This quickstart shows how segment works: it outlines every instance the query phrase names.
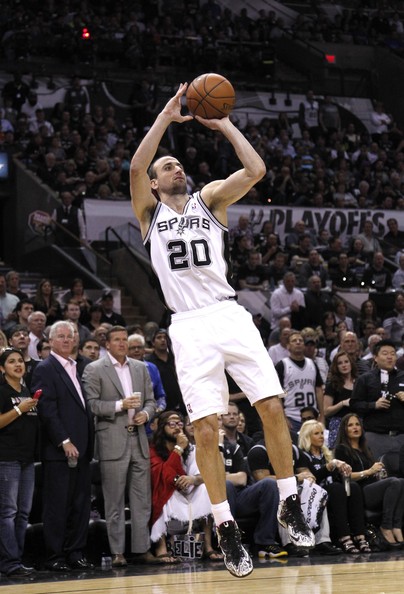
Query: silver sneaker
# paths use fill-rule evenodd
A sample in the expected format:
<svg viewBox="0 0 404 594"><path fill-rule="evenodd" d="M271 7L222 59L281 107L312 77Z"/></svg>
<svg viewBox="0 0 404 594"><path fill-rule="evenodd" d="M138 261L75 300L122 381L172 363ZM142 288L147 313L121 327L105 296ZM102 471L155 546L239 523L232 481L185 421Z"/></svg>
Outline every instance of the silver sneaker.
<svg viewBox="0 0 404 594"><path fill-rule="evenodd" d="M313 533L305 521L301 507L298 495L291 495L285 500L280 501L277 514L278 522L287 530L292 543L297 547L312 548L315 546L315 538Z"/></svg>
<svg viewBox="0 0 404 594"><path fill-rule="evenodd" d="M241 534L235 521L227 521L217 526L217 533L219 545L223 553L225 566L232 575L240 578L249 575L253 570L253 564L251 558L241 542Z"/></svg>

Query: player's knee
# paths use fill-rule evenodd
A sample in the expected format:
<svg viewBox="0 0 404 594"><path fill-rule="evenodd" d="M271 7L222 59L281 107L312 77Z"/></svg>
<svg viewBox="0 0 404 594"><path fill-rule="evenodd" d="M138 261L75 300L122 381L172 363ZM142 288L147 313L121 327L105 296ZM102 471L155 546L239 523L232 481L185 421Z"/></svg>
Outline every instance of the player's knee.
<svg viewBox="0 0 404 594"><path fill-rule="evenodd" d="M262 420L268 417L272 417L275 415L284 415L284 411L282 403L278 396L268 398L264 399L255 404L258 412Z"/></svg>
<svg viewBox="0 0 404 594"><path fill-rule="evenodd" d="M211 422L209 418L205 418L194 422L194 431L196 443L198 447L208 448L213 446L217 447L218 439L218 431L217 424Z"/></svg>

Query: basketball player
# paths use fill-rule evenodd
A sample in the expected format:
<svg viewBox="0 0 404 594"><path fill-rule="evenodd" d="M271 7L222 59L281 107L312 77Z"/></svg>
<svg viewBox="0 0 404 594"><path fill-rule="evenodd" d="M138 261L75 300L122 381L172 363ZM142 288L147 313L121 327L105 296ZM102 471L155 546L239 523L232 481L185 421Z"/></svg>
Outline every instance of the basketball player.
<svg viewBox="0 0 404 594"><path fill-rule="evenodd" d="M279 395L282 391L276 372L249 313L237 304L235 292L227 280L227 207L245 195L265 174L264 162L229 118L207 120L196 118L204 126L222 133L234 147L242 167L226 179L214 181L192 196L187 195L186 177L181 163L173 156L160 157L150 166L164 134L171 122L184 123L193 117L181 115L181 98L187 90L187 84L180 84L178 91L167 103L142 141L132 159L130 183L133 209L140 223L141 231L167 306L173 312L170 332L183 399L195 431L197 463L209 493L220 546L223 552L227 569L236 577L244 577L253 571L252 561L241 542L240 532L231 514L226 494L224 461L218 447L218 414L227 413L228 393L224 371L225 367L257 410L263 422L266 445L277 475L281 501L277 518L288 530L293 544L304 547L314 547L314 538L302 515L293 474L291 441Z"/></svg>

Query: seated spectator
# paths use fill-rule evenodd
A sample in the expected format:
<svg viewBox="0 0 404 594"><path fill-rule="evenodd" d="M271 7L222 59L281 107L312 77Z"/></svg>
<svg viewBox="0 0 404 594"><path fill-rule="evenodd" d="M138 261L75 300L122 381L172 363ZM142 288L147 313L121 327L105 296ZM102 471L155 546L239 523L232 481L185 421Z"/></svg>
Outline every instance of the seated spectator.
<svg viewBox="0 0 404 594"><path fill-rule="evenodd" d="M289 270L287 264L288 256L282 252L278 252L269 266L268 273L271 288L275 288L279 286L283 279L285 275Z"/></svg>
<svg viewBox="0 0 404 594"><path fill-rule="evenodd" d="M285 249L289 251L289 252L298 247L299 238L305 233L306 229L306 223L302 220L298 220L295 224L292 231L286 236L285 241Z"/></svg>
<svg viewBox="0 0 404 594"><path fill-rule="evenodd" d="M238 288L241 290L250 290L254 291L259 290L264 290L266 283L269 284L268 274L261 263L261 254L258 252L253 250L249 252L247 263L239 268L237 277L238 279Z"/></svg>
<svg viewBox="0 0 404 594"><path fill-rule="evenodd" d="M340 550L332 545L330 539L328 517L326 509L327 494L322 488L315 485L313 474L307 470L301 470L298 474L295 469L295 474L298 484L298 489L303 513L306 520L315 533L315 552L327 556L340 554ZM260 440L257 444L252 447L248 455L248 464L254 480L258 482L266 478L276 478L274 471L271 465L265 445L264 440ZM300 556L307 555L308 551L304 549L300 553L296 546L291 544L285 530L280 526L278 528L283 546L290 556ZM293 444L293 460L295 468L300 455L297 447ZM314 418L310 416L307 420Z"/></svg>
<svg viewBox="0 0 404 594"><path fill-rule="evenodd" d="M336 324L335 313L331 310L324 313L321 325L321 344L325 351L325 356L327 361L330 361L330 354L334 348L338 345L338 337L337 333Z"/></svg>
<svg viewBox="0 0 404 594"><path fill-rule="evenodd" d="M304 327L305 323L305 305L304 296L301 290L295 287L296 281L296 275L292 272L287 272L283 278L283 285L275 290L272 294L270 299L271 315L271 325L272 329L278 328L280 318L286 316L290 317L291 323L293 327L298 329Z"/></svg>
<svg viewBox="0 0 404 594"><path fill-rule="evenodd" d="M184 423L182 417L176 411L166 411L159 416L157 429L153 436L152 446L150 451L152 490L151 540L155 545L155 555L160 562L170 564L180 562L168 550L167 546L168 526L169 521L175 519L187 523L199 519L203 521L205 536L204 544L206 556L213 561L223 561L223 556L212 548L212 525L211 506L208 494L196 463L195 452L195 447L189 444L189 440L183 431Z"/></svg>
<svg viewBox="0 0 404 594"><path fill-rule="evenodd" d="M334 301L334 309L336 323L338 326L339 322L345 322L348 331L354 331L354 326L353 319L347 315L348 308L346 302L342 299L336 298Z"/></svg>
<svg viewBox="0 0 404 594"><path fill-rule="evenodd" d="M51 152L44 154L43 163L39 163L36 173L43 183L47 184L51 189L56 189L56 182L57 184L58 175L61 170L61 168L57 161L55 154Z"/></svg>
<svg viewBox="0 0 404 594"><path fill-rule="evenodd" d="M349 411L349 404L353 389L354 383L357 377L357 370L355 362L352 359L345 351L342 350L337 353L332 362L330 368L329 376L325 386L324 397L324 414L328 421L329 436L328 437L328 446L331 450L334 448L341 420Z"/></svg>
<svg viewBox="0 0 404 594"><path fill-rule="evenodd" d="M364 249L364 245L361 239L355 238L352 243L350 248L348 252L348 256L349 264L356 277L358 284L362 278L364 273L365 267L369 260L369 255L365 253Z"/></svg>
<svg viewBox="0 0 404 594"><path fill-rule="evenodd" d="M338 289L350 288L358 285L354 269L350 265L348 256L344 251L338 254L336 266L332 267L330 274L330 278L334 287L334 291Z"/></svg>
<svg viewBox="0 0 404 594"><path fill-rule="evenodd" d="M34 302L27 298L19 300L13 312L13 318L9 317L9 320L6 326L7 330L11 329L15 324L26 326L28 325L28 319L29 315L33 312L34 308Z"/></svg>
<svg viewBox="0 0 404 594"><path fill-rule="evenodd" d="M392 286L392 276L389 270L384 265L384 254L380 251L376 251L373 256L372 263L367 269L366 267L361 283L361 285L374 289L380 292L384 292Z"/></svg>
<svg viewBox="0 0 404 594"><path fill-rule="evenodd" d="M38 96L35 90L31 89L28 94L27 98L21 108L21 113L27 117L28 125L29 125L35 120L36 114L36 109L43 109L43 105L38 101Z"/></svg>
<svg viewBox="0 0 404 594"><path fill-rule="evenodd" d="M389 230L383 237L384 246L385 244L384 253L388 256L394 256L397 252L397 251L401 250L404 244L404 231L399 230L398 223L397 219L393 218L389 218L386 223Z"/></svg>
<svg viewBox="0 0 404 594"><path fill-rule="evenodd" d="M38 356L38 360L43 360L47 358L50 354L51 348L49 341L46 339L41 339L43 340L39 340L36 346Z"/></svg>
<svg viewBox="0 0 404 594"><path fill-rule="evenodd" d="M249 217L246 215L240 215L238 220L238 224L234 227L230 228L229 233L229 241L231 246L233 246L237 237L243 236L247 236L250 240L252 248L254 240L254 235L253 230L250 223Z"/></svg>
<svg viewBox="0 0 404 594"><path fill-rule="evenodd" d="M66 303L63 310L63 317L64 319L77 325L79 336L79 343L85 339L90 337L91 333L89 329L85 326L79 322L80 316L80 307L75 301Z"/></svg>
<svg viewBox="0 0 404 594"><path fill-rule="evenodd" d="M21 290L20 285L20 276L18 272L14 270L9 270L11 271L7 272L5 278L6 278L7 292L10 294L17 296L19 300L28 299L28 294Z"/></svg>
<svg viewBox="0 0 404 594"><path fill-rule="evenodd" d="M85 325L92 333L101 326L103 326L101 319L103 311L100 304L92 304L89 309L89 320Z"/></svg>
<svg viewBox="0 0 404 594"><path fill-rule="evenodd" d="M74 278L71 285L70 290L64 295L63 299L64 303L70 302L74 302L78 304L80 308L80 322L85 325L90 320L89 312L92 302L86 295L85 293L83 280L80 278Z"/></svg>
<svg viewBox="0 0 404 594"><path fill-rule="evenodd" d="M363 360L369 363L369 369L373 369L374 349L375 345L383 339L380 335L375 333L376 334L370 334L367 340L366 348L363 352L362 360Z"/></svg>
<svg viewBox="0 0 404 594"><path fill-rule="evenodd" d="M63 318L61 306L59 302L54 295L54 289L50 280L45 278L39 282L34 300L34 309L37 311L42 311L46 316L46 325L50 326L55 322Z"/></svg>
<svg viewBox="0 0 404 594"><path fill-rule="evenodd" d="M330 310L332 306L331 295L327 292L323 292L321 288L321 280L319 276L313 275L308 279L307 286L307 290L304 295L306 318L306 324L314 328L322 324L323 317L325 312Z"/></svg>
<svg viewBox="0 0 404 594"><path fill-rule="evenodd" d="M5 329L9 322L13 323L13 319L14 317L13 312L19 300L17 296L7 292L6 283L6 278L4 274L0 272L0 329Z"/></svg>
<svg viewBox="0 0 404 594"><path fill-rule="evenodd" d="M404 254L401 254L399 258L399 267L393 275L392 280L392 285L394 289L403 289L404 287Z"/></svg>
<svg viewBox="0 0 404 594"><path fill-rule="evenodd" d="M299 274L301 266L305 263L308 263L309 255L312 249L312 245L311 238L309 234L302 234L298 239L298 243L297 247L290 250L290 268L297 274Z"/></svg>
<svg viewBox="0 0 404 594"><path fill-rule="evenodd" d="M237 426L237 430L239 433L248 435L247 425L246 420L246 418L243 412L239 411L239 421Z"/></svg>
<svg viewBox="0 0 404 594"><path fill-rule="evenodd" d="M219 449L222 455L226 474L226 491L231 511L234 517L243 517L259 513L259 518L255 525L253 537L254 541L254 546L260 558L274 558L286 556L287 554L276 541L277 533L277 510L279 503L279 496L276 479L266 478L257 483L249 484L248 466L240 446L232 444L226 439L224 430L219 428Z"/></svg>
<svg viewBox="0 0 404 594"><path fill-rule="evenodd" d="M101 297L101 309L102 307L101 323L106 323L111 324L114 326L118 325L123 327L127 325L122 315L113 310L114 300L113 294L110 290L105 290Z"/></svg>
<svg viewBox="0 0 404 594"><path fill-rule="evenodd" d="M55 132L53 127L50 121L46 120L45 112L43 108L36 109L34 118L30 121L29 126L29 131L33 134L37 132L41 132L41 127L45 127L47 134L50 138Z"/></svg>
<svg viewBox="0 0 404 594"><path fill-rule="evenodd" d="M303 468L309 469L316 479L316 483L327 491L328 495L327 507L330 524L332 538L336 540L343 552L349 555L357 555L361 553L370 553L371 549L365 537L365 517L361 489L357 483L351 482L350 496L346 492L341 477L350 477L352 468L343 460L333 459L331 451L324 445L324 426L317 421L307 421L302 425L299 435L299 448L303 451L298 463Z"/></svg>
<svg viewBox="0 0 404 594"><path fill-rule="evenodd" d="M279 330L279 342L272 345L268 348L268 353L271 358L274 365L275 365L284 358L289 356L289 351L287 347L288 342L288 338L291 331L291 327L284 327Z"/></svg>
<svg viewBox="0 0 404 594"><path fill-rule="evenodd" d="M375 302L371 299L367 299L361 303L360 313L357 322L358 333L359 337L362 337L365 323L369 321L373 322L376 327L381 326L381 320L377 313L377 307Z"/></svg>
<svg viewBox="0 0 404 594"><path fill-rule="evenodd" d="M100 358L105 356L107 353L106 344L108 331L113 327L108 324L102 324L95 329L92 335L98 343L100 348Z"/></svg>
<svg viewBox="0 0 404 594"><path fill-rule="evenodd" d="M350 480L356 482L362 490L365 508L372 511L382 511L380 530L389 549L399 550L404 542L402 529L404 516L404 478L389 476L380 481L378 477L385 467L381 461L376 461L367 443L361 420L356 414L349 413L342 418L335 449L335 456L350 465L352 469Z"/></svg>
<svg viewBox="0 0 404 594"><path fill-rule="evenodd" d="M240 417L240 410L235 402L229 401L228 406L228 413L221 415L222 425L226 439L230 444L239 445L245 458L247 455L254 442L252 438L245 434L238 431L238 425Z"/></svg>
<svg viewBox="0 0 404 594"><path fill-rule="evenodd" d="M249 253L252 249L252 239L246 234L242 232L241 234L236 237L234 243L233 247L231 251L231 259L235 275L237 275L239 268L247 263Z"/></svg>
<svg viewBox="0 0 404 594"><path fill-rule="evenodd" d="M333 236L329 238L329 243L328 248L323 250L322 255L324 259L328 264L328 271L331 278L332 268L335 268L337 266L338 258L341 252L343 252L343 246L341 238L338 236Z"/></svg>
<svg viewBox="0 0 404 594"><path fill-rule="evenodd" d="M339 343L336 347L330 354L330 363L332 362L337 353L341 350L345 351L356 365L358 376L369 371L369 365L361 359L362 351L362 345L357 336L356 333L346 330L339 331Z"/></svg>
<svg viewBox="0 0 404 594"><path fill-rule="evenodd" d="M401 346L403 341L404 329L404 293L400 291L395 294L394 309L386 314L383 321L383 327L385 330L388 338L394 342L397 346Z"/></svg>
<svg viewBox="0 0 404 594"><path fill-rule="evenodd" d="M262 256L262 264L266 265L272 262L278 253L283 253L283 248L281 247L279 237L274 233L268 233L265 237L265 242L258 248Z"/></svg>
<svg viewBox="0 0 404 594"><path fill-rule="evenodd" d="M384 107L382 102L378 101L375 106L373 111L370 113L370 117L372 126L372 137L374 140L378 140L383 132L389 131L389 126L391 125L392 121L391 117L384 112Z"/></svg>
<svg viewBox="0 0 404 594"><path fill-rule="evenodd" d="M363 334L360 340L361 343L363 346L364 351L368 345L368 340L370 336L376 332L376 326L373 321L368 320L370 321L365 322L363 326Z"/></svg>
<svg viewBox="0 0 404 594"><path fill-rule="evenodd" d="M381 248L380 244L378 240L374 235L373 230L373 222L370 220L366 220L363 224L361 233L359 233L358 238L362 241L364 246L363 250L365 254L370 255L368 254L373 254L376 252L380 252Z"/></svg>
<svg viewBox="0 0 404 594"><path fill-rule="evenodd" d="M319 355L318 343L317 334L316 332L311 335L304 335L303 330L302 333L304 340L304 353L305 357L312 360L317 365L324 385L327 380L329 367L327 362L325 358Z"/></svg>
<svg viewBox="0 0 404 594"><path fill-rule="evenodd" d="M309 278L314 275L320 278L322 288L326 287L326 282L328 278L328 273L323 265L323 261L317 249L314 248L309 251L307 262L303 262L299 268L298 281L300 287L306 287L308 282Z"/></svg>

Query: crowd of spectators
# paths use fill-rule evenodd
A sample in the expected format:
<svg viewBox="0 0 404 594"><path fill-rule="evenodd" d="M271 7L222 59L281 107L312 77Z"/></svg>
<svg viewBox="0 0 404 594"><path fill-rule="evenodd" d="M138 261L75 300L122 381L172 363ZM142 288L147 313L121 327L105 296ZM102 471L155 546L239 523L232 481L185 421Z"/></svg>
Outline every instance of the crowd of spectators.
<svg viewBox="0 0 404 594"><path fill-rule="evenodd" d="M267 164L267 173L264 179L243 198L244 203L319 207L404 209L404 135L380 102L376 102L370 117L371 127L369 132L360 121L345 120L331 96L317 98L313 90L308 90L297 114L282 112L276 117L265 116L259 122L248 121L242 130ZM3 107L0 141L2 148L20 159L55 191L73 193L73 206L81 207L84 198L129 199L128 175L131 156L165 100L154 70L155 64L149 51L144 51L147 61L138 60L142 76L133 88L129 101L132 107L124 116L111 105L90 104L88 92L75 77L63 100L45 111L36 92L23 82L18 74L2 89ZM256 20L249 17L243 8L237 16L210 0L199 6L198 2L171 2L158 10L157 3L140 3L129 8L124 1L113 7L108 4L88 2L83 7L72 1L59 6L46 3L37 14L31 14L33 4L21 2L13 14L3 13L3 46L12 45L19 25L29 37L52 23L65 27L70 39L80 38L79 32L90 20L93 24L92 40L97 38L97 27L122 45L126 36L135 32L143 41L152 34L154 51L170 37L176 38L179 53L196 64L192 50L182 47L189 37L201 38L200 49L205 58L208 54L204 38L211 35L213 47L224 41L256 41L260 47L274 29L281 26L272 11L262 11ZM238 166L228 143L218 134L191 122L180 126L172 137L165 137L161 151L175 152L184 164L188 177L190 191L197 190L213 178L225 177ZM362 15L369 14L370 31L375 31L375 21L383 21L383 15L362 3L362 7L330 22L323 16L330 30L338 29L339 20L355 28ZM215 55L214 70L227 71L223 56L229 51L228 61L243 71L243 59L235 54L239 45L232 45ZM57 43L59 35L37 35L36 43ZM305 28L298 17L296 29L303 35ZM28 40L17 47L39 47ZM246 54L256 61L256 57L249 47ZM111 47L110 43L99 42L99 47ZM175 56L171 46L168 52Z"/></svg>
<svg viewBox="0 0 404 594"><path fill-rule="evenodd" d="M138 69L155 65L163 56L172 64L186 66L198 64L208 70L210 65L219 63L221 68L233 70L236 63L238 69L247 72L251 65L262 62L272 42L285 35L308 41L352 43L360 45L383 45L400 54L403 50L403 25L400 2L384 3L362 2L348 8L338 4L330 4L316 1L311 2L306 14L298 14L293 22L287 22L273 10L259 9L257 17L250 16L246 8L234 13L213 0L173 0L164 3L139 1L134 3L123 0L114 3L88 1L84 3L70 0L60 4L50 1L42 3L21 0L17 6L5 6L0 23L1 39L0 47L4 58L9 60L52 55L64 61L85 61L93 63L101 60L110 59Z"/></svg>

